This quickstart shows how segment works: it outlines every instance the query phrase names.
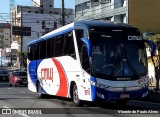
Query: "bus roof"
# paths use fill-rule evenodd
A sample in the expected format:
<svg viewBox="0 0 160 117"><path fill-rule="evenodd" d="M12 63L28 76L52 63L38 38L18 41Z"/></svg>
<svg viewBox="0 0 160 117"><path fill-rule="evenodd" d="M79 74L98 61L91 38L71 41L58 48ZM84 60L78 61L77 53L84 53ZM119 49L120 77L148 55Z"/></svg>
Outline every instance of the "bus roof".
<svg viewBox="0 0 160 117"><path fill-rule="evenodd" d="M122 23L117 23L109 21L92 20L87 20L85 21L78 21L64 26L59 28L44 35L38 39L30 42L28 45L31 45L35 43L40 42L40 41L49 39L49 38L57 36L71 31L75 29L89 29L96 28L115 29L115 30L122 29L134 29L138 30L137 28L133 27L130 25Z"/></svg>

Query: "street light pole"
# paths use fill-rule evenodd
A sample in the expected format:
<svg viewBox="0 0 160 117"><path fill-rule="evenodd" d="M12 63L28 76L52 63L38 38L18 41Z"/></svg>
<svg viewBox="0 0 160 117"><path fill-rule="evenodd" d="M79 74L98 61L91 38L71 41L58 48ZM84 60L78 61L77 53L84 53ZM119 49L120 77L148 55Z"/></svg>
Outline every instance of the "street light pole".
<svg viewBox="0 0 160 117"><path fill-rule="evenodd" d="M21 33L21 53L23 50L23 39L22 30ZM22 19L23 21L22 14L22 5L21 8L21 30L22 28Z"/></svg>
<svg viewBox="0 0 160 117"><path fill-rule="evenodd" d="M66 25L65 24L65 17L64 4L64 0L62 0L62 10L61 8L62 16L62 20L61 23L62 21L62 26Z"/></svg>

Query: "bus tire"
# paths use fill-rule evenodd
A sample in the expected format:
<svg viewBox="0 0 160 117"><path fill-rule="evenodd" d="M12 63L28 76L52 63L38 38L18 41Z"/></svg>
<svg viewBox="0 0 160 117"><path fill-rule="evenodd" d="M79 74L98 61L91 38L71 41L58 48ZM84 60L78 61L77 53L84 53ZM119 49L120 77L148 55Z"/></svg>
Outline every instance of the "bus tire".
<svg viewBox="0 0 160 117"><path fill-rule="evenodd" d="M12 85L9 81L9 85L11 88Z"/></svg>
<svg viewBox="0 0 160 117"><path fill-rule="evenodd" d="M73 87L72 96L72 100L75 106L80 106L78 107L83 106L83 102L79 99L78 93L78 89L76 83Z"/></svg>
<svg viewBox="0 0 160 117"><path fill-rule="evenodd" d="M46 96L41 92L41 86L39 82L37 84L37 90L38 98L42 99Z"/></svg>

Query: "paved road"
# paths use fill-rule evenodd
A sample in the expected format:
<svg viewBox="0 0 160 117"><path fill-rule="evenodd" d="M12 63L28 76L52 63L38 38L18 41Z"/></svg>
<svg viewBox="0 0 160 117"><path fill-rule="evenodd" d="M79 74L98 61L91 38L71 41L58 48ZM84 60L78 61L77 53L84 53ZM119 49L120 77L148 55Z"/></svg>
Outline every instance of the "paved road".
<svg viewBox="0 0 160 117"><path fill-rule="evenodd" d="M130 110L134 111L136 112L134 113L145 113L145 115L146 116L151 116L151 114L146 115L147 112L148 113L148 110L152 110L151 113L155 113L159 111L160 109L160 104L156 103L149 102L135 101L137 100L130 101L126 104L128 105L124 107L117 106L116 104L105 103L102 107L102 105L95 105L91 104L87 105L83 108L78 108L73 105L73 103L68 100L61 98L50 97L46 99L38 99L36 93L33 93L28 90L27 87L10 87L9 88L8 83L1 83L0 81L0 108L5 109L18 108L18 110L20 110L19 114L11 115L0 115L2 117L45 117L53 117L53 115L47 113L54 113L54 115L58 116L62 116L62 115L66 117L70 116L81 117L86 116L90 117L99 116L96 114L101 114L100 116L120 116L128 117L129 115L128 114L132 113ZM26 115L24 111L27 109L37 109L38 107L40 111L37 111L38 113L43 112L41 113L45 115L34 115L32 114ZM131 114L130 116L138 116L135 114ZM160 115L154 114L154 116L158 116ZM141 109L144 111L139 111ZM124 110L128 110L130 111L128 111L124 111ZM123 114L117 114L119 113L123 113Z"/></svg>

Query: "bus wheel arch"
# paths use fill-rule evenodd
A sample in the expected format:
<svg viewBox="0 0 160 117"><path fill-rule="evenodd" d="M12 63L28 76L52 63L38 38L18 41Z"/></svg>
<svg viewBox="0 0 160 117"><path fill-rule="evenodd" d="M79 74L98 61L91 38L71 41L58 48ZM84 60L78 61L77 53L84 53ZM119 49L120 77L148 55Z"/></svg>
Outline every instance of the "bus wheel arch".
<svg viewBox="0 0 160 117"><path fill-rule="evenodd" d="M70 87L70 93L71 99L75 106L83 106L83 102L79 99L78 93L78 89L76 83L73 81L72 80Z"/></svg>
<svg viewBox="0 0 160 117"><path fill-rule="evenodd" d="M41 99L45 97L45 93L44 95L40 90L41 90L41 86L39 81L37 80L36 84L36 88L38 97L39 98Z"/></svg>

